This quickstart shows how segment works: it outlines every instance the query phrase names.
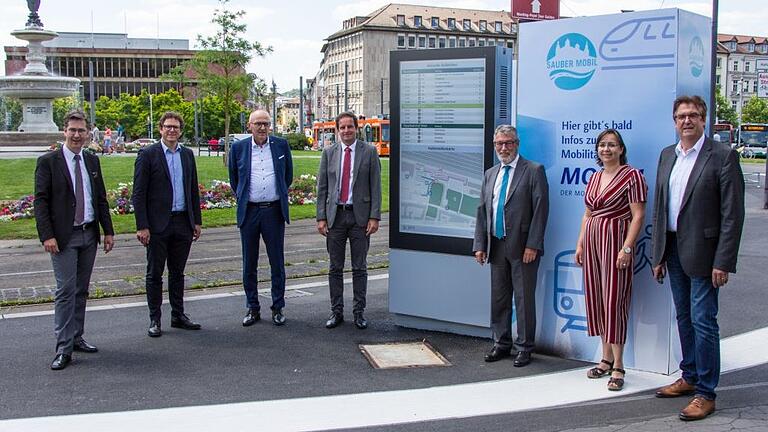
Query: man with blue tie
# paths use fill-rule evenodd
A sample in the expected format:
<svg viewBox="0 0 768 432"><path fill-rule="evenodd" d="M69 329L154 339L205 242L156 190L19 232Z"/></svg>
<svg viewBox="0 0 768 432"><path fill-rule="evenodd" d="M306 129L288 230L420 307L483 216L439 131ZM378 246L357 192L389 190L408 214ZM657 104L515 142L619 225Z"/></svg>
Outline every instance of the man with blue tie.
<svg viewBox="0 0 768 432"><path fill-rule="evenodd" d="M288 190L293 178L293 170L291 152L286 140L269 135L271 122L270 114L263 110L257 110L250 114L248 124L252 136L232 144L228 162L230 183L237 199L237 224L240 230L243 261L243 284L246 297L247 312L242 321L243 326L251 326L261 319L257 287L258 276L259 238L264 240L271 269L272 323L281 327L286 321L283 311L284 306L285 278L284 245L285 225L289 223Z"/></svg>
<svg viewBox="0 0 768 432"><path fill-rule="evenodd" d="M491 327L494 344L492 349L485 357L485 362L495 362L511 355L513 346L517 350L513 365L519 368L530 363L535 340L536 323L535 292L539 262L544 250L544 237L548 216L548 183L543 166L518 156L519 140L515 127L502 125L495 129L493 145L500 163L486 170L481 190L481 203L478 208L473 248L476 260L481 266L488 260L491 266ZM517 322L517 338L513 341L511 334L512 302L513 295Z"/></svg>
<svg viewBox="0 0 768 432"><path fill-rule="evenodd" d="M168 274L168 294L172 312L171 327L189 330L199 330L201 326L190 319L184 312L183 300L184 284L184 271L192 243L200 237L202 226L198 181L193 150L180 146L179 139L183 130L183 120L180 114L168 111L160 117L159 124L161 140L139 151L135 163L132 201L134 208L138 241L147 248L146 292L150 318L150 326L147 333L151 337L161 337L162 276L167 262Z"/></svg>

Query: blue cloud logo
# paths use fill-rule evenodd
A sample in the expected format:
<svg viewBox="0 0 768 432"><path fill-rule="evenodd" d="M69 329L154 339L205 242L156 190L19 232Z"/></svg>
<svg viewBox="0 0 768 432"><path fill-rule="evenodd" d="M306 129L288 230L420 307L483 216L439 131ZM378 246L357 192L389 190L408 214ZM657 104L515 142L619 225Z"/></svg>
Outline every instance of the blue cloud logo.
<svg viewBox="0 0 768 432"><path fill-rule="evenodd" d="M699 77L703 71L704 63L704 46L700 38L697 36L692 39L689 48L689 63L691 74L695 77Z"/></svg>
<svg viewBox="0 0 768 432"><path fill-rule="evenodd" d="M576 33L569 33L561 36L552 44L547 56L547 68L550 78L558 88L565 90L575 90L581 88L589 82L594 74L597 67L597 59L596 50L592 42L582 34Z"/></svg>

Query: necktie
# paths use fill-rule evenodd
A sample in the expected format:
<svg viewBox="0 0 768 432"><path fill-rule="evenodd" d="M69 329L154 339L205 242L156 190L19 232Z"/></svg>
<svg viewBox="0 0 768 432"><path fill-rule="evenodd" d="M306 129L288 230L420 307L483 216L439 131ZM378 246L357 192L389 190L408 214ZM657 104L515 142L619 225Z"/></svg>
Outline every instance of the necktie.
<svg viewBox="0 0 768 432"><path fill-rule="evenodd" d="M343 164L341 184L340 199L340 204L346 204L349 198L349 187L351 171L351 148L348 146L346 146Z"/></svg>
<svg viewBox="0 0 768 432"><path fill-rule="evenodd" d="M81 155L77 153L74 157L75 165L74 172L75 170L75 193L76 203L74 223L76 225L82 225L84 220L84 199L83 180L80 163Z"/></svg>
<svg viewBox="0 0 768 432"><path fill-rule="evenodd" d="M503 167L505 171L502 178L501 188L499 194L496 212L495 237L502 239L504 236L504 206L505 204L509 179L509 173L511 166L508 165Z"/></svg>

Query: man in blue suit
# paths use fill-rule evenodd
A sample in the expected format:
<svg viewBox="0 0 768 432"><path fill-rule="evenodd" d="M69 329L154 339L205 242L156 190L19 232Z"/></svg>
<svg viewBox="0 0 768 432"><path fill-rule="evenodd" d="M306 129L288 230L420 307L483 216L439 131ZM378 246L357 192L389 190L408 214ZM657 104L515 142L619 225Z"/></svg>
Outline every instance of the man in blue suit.
<svg viewBox="0 0 768 432"><path fill-rule="evenodd" d="M237 224L240 229L243 260L243 282L248 311L242 322L243 326L250 326L260 320L260 308L257 289L257 274L260 236L264 240L271 269L272 321L275 326L282 326L286 320L283 314L285 283L284 246L285 223L289 223L288 200L288 190L293 178L293 169L290 149L286 140L269 135L271 120L269 113L263 110L257 110L250 114L248 125L253 136L236 142L231 147L229 158L229 175L231 186L237 197Z"/></svg>

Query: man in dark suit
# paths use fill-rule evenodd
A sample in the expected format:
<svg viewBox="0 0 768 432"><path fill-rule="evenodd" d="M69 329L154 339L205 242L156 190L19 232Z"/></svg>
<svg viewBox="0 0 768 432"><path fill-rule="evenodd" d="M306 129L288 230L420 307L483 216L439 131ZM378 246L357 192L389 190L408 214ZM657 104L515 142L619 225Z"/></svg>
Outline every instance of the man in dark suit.
<svg viewBox="0 0 768 432"><path fill-rule="evenodd" d="M371 236L379 229L382 196L381 189L381 168L376 148L370 144L357 140L358 119L352 112L343 112L336 117L337 134L340 141L323 149L317 181L317 228L320 234L327 237L327 247L330 258L329 285L331 304L331 314L326 323L326 328L334 328L343 322L343 274L347 240L349 239L353 277L353 314L355 326L359 329L367 329L368 323L363 314L366 304L367 280L367 256Z"/></svg>
<svg viewBox="0 0 768 432"><path fill-rule="evenodd" d="M710 140L704 136L707 108L705 102L698 96L681 96L674 101L673 116L680 141L662 150L659 160L655 190L652 239L652 261L654 275L660 282L668 270L682 351L682 378L658 390L657 397L695 396L679 415L682 420L697 420L705 418L715 410L715 391L720 374L719 329L717 320L719 288L727 283L729 273L735 272L744 218L744 181L737 153L727 145Z"/></svg>
<svg viewBox="0 0 768 432"><path fill-rule="evenodd" d="M71 361L72 352L77 351L90 353L97 352L97 348L83 340L85 311L89 285L99 239L99 224L104 232L104 250L107 254L114 245L113 237L114 233L99 159L92 153L81 151L88 142L89 126L82 111L71 111L64 116L64 129L65 143L60 150L50 152L38 158L35 174L35 187L34 210L38 234L46 252L50 253L57 285L55 295L55 315L56 355L50 367L54 370L64 369Z"/></svg>
<svg viewBox="0 0 768 432"><path fill-rule="evenodd" d="M242 326L250 326L260 320L260 307L257 288L258 275L259 239L264 239L271 270L272 323L281 327L286 321L283 311L284 306L285 278L284 244L285 226L289 222L288 189L293 179L292 155L286 140L269 135L271 120L269 113L263 110L256 110L249 117L249 127L253 136L234 143L229 154L229 175L231 186L237 197L237 224L240 229L243 260L243 284L246 297L247 312L242 322Z"/></svg>
<svg viewBox="0 0 768 432"><path fill-rule="evenodd" d="M494 131L494 147L500 163L486 170L481 190L481 203L478 208L473 248L477 262L482 265L488 260L491 266L491 327L494 343L492 349L485 357L485 362L494 362L511 355L513 344L517 351L513 364L518 367L529 365L534 345L536 326L535 292L538 268L544 249L544 237L548 214L548 183L543 166L518 156L519 140L515 127L502 125ZM511 332L512 300L513 294L517 321L517 337L513 343Z"/></svg>
<svg viewBox="0 0 768 432"><path fill-rule="evenodd" d="M184 286L184 271L192 243L201 236L201 215L197 173L193 151L180 145L178 141L183 130L183 119L179 113L167 112L160 117L159 124L161 140L139 151L134 168L133 202L137 231L137 238L147 249L146 291L150 318L149 337L161 337L162 276L167 262L168 274L168 295L172 310L171 327L192 330L201 329L200 324L193 322L184 312L183 300Z"/></svg>

